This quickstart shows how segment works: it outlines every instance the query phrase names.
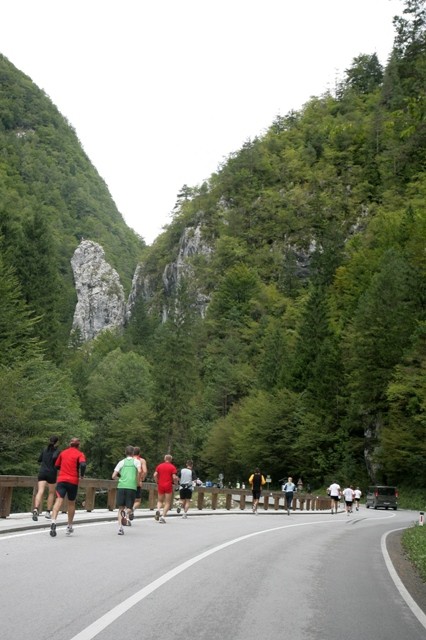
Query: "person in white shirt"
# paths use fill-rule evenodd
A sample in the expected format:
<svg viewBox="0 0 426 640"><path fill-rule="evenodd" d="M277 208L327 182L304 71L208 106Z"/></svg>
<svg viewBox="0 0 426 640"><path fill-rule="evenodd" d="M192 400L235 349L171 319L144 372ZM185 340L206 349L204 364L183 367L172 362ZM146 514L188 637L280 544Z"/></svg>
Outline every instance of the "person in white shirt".
<svg viewBox="0 0 426 640"><path fill-rule="evenodd" d="M343 494L345 501L345 506L347 514L348 515L352 513L352 509L354 497L354 491L352 485L349 486L343 490Z"/></svg>
<svg viewBox="0 0 426 640"><path fill-rule="evenodd" d="M287 481L283 486L283 490L285 494L285 505L287 510L287 514L290 515L290 511L292 507L293 498L296 487L292 480L292 477L288 477Z"/></svg>
<svg viewBox="0 0 426 640"><path fill-rule="evenodd" d="M186 519L192 498L192 494L196 479L196 474L193 468L193 464L192 460L188 460L185 467L180 470L178 474L180 486L179 488L180 506L176 509L179 514L182 508L183 512L182 518Z"/></svg>
<svg viewBox="0 0 426 640"><path fill-rule="evenodd" d="M357 486L355 490L354 491L354 500L356 507L356 511L358 511L359 510L360 500L362 493L358 486Z"/></svg>
<svg viewBox="0 0 426 640"><path fill-rule="evenodd" d="M327 492L331 499L331 513L337 513L338 506L340 498L341 492L341 488L339 484L335 482L334 482L328 487Z"/></svg>

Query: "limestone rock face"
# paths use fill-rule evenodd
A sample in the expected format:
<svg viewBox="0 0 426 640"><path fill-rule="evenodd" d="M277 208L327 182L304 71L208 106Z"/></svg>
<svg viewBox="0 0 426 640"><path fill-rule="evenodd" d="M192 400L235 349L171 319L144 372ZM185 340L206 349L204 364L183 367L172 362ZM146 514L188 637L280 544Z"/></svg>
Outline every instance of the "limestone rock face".
<svg viewBox="0 0 426 640"><path fill-rule="evenodd" d="M201 225L196 227L189 227L184 230L180 240L176 259L165 266L162 276L162 306L159 310L163 321L167 321L169 310L173 307L176 311L176 296L183 277L189 283L194 295L196 310L204 318L210 298L205 293L201 291L197 284L193 267L190 260L196 256L204 256L208 258L214 250L203 240ZM154 279L145 272L144 265L140 264L137 268L133 280L132 287L128 302L126 314L127 319L131 318L132 310L139 296L145 301L149 310L158 290L158 285Z"/></svg>
<svg viewBox="0 0 426 640"><path fill-rule="evenodd" d="M124 326L126 307L124 293L118 273L106 262L103 248L93 241L83 240L75 251L71 261L74 277L77 296L77 303L73 320L72 332L80 332L81 340L85 341L93 339L102 331L106 329L120 328Z"/></svg>

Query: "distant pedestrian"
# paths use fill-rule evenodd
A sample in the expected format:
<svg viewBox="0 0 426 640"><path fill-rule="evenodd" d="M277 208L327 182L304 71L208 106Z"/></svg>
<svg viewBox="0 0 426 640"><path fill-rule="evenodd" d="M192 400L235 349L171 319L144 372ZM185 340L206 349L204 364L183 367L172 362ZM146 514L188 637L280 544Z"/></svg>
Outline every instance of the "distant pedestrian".
<svg viewBox="0 0 426 640"><path fill-rule="evenodd" d="M136 497L134 502L132 511L129 516L130 520L133 520L134 515L134 511L140 506L141 502L141 494L142 488L141 486L146 477L148 472L146 460L140 455L140 449L137 445L134 448L134 458L140 461L141 467L141 473L139 477L138 484L136 491Z"/></svg>
<svg viewBox="0 0 426 640"><path fill-rule="evenodd" d="M288 516L289 514L290 516L290 511L291 511L294 493L296 489L296 485L292 482L292 477L288 477L287 481L282 488L285 494L285 502Z"/></svg>
<svg viewBox="0 0 426 640"><path fill-rule="evenodd" d="M339 500L340 502L341 489L340 485L334 481L328 488L327 492L331 499L331 514L336 513L337 515Z"/></svg>
<svg viewBox="0 0 426 640"><path fill-rule="evenodd" d="M197 477L193 467L193 460L187 460L186 464L187 465L178 471L179 485L180 506L176 509L179 514L182 508L183 512L182 518L186 520L191 501L194 487Z"/></svg>
<svg viewBox="0 0 426 640"><path fill-rule="evenodd" d="M73 523L75 512L75 503L78 490L79 478L84 478L86 467L86 459L84 454L79 450L80 442L79 438L72 438L69 447L60 453L56 461L55 466L59 469L56 488L56 498L52 512L52 522L50 532L51 537L56 537L56 522L58 514L63 502L64 498L68 498L67 516L68 522L66 535L71 535L73 532Z"/></svg>
<svg viewBox="0 0 426 640"><path fill-rule="evenodd" d="M58 448L59 437L55 435L50 437L47 447L42 450L39 456L38 461L40 465L38 476L38 490L35 499L32 517L34 521L38 521L38 516L42 510L43 498L46 487L48 487L47 507L45 515L47 519L51 519L51 512L55 497L55 490L57 475L57 469L55 463L60 452Z"/></svg>
<svg viewBox="0 0 426 640"><path fill-rule="evenodd" d="M123 525L131 526L131 516L136 495L137 487L140 482L141 472L141 463L138 459L134 457L134 447L129 445L125 450L125 458L118 462L112 474L112 479L119 478L117 488L116 505L118 509L118 535L124 535Z"/></svg>
<svg viewBox="0 0 426 640"><path fill-rule="evenodd" d="M345 507L347 514L348 515L352 513L352 509L354 498L354 492L353 487L354 486L350 485L343 490L343 494L345 502Z"/></svg>
<svg viewBox="0 0 426 640"><path fill-rule="evenodd" d="M158 497L157 502L157 509L155 515L155 520L160 523L166 523L166 517L171 505L174 485L178 483L177 469L172 463L172 457L169 453L164 456L164 461L157 466L154 473L154 480L157 484Z"/></svg>
<svg viewBox="0 0 426 640"><path fill-rule="evenodd" d="M249 484L251 485L253 502L252 503L252 512L257 515L257 511L260 497L261 497L262 487L266 482L265 478L260 471L259 467L256 467L254 471L250 476L248 480Z"/></svg>
<svg viewBox="0 0 426 640"><path fill-rule="evenodd" d="M354 491L354 500L356 508L356 512L357 511L359 510L360 500L362 493L359 487L357 486Z"/></svg>

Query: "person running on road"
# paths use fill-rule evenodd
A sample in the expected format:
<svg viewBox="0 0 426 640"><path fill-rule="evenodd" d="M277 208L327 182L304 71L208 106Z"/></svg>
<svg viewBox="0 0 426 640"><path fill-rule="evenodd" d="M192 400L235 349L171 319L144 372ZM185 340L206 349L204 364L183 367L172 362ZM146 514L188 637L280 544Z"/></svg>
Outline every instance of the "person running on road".
<svg viewBox="0 0 426 640"><path fill-rule="evenodd" d="M73 521L75 513L75 502L78 490L79 478L84 478L86 467L86 459L84 454L79 450L80 442L79 438L72 438L69 447L60 453L56 461L55 466L59 469L56 488L56 498L52 512L52 522L50 530L50 536L54 537L57 535L56 530L56 520L64 499L67 495L68 501L67 513L68 523L66 531L66 535L71 535L73 532Z"/></svg>
<svg viewBox="0 0 426 640"><path fill-rule="evenodd" d="M180 505L177 509L177 513L180 513L181 509L183 509L182 519L186 519L192 497L193 490L196 479L196 474L193 468L193 460L187 460L186 467L184 467L178 472L179 484Z"/></svg>
<svg viewBox="0 0 426 640"><path fill-rule="evenodd" d="M261 495L262 487L266 482L265 478L261 473L259 468L257 466L254 471L250 476L248 481L251 486L253 499L252 506L252 512L257 515L258 504Z"/></svg>
<svg viewBox="0 0 426 640"><path fill-rule="evenodd" d="M354 491L354 500L356 507L356 511L358 511L359 510L360 500L362 493L358 485Z"/></svg>
<svg viewBox="0 0 426 640"><path fill-rule="evenodd" d="M157 466L154 473L154 480L157 484L158 495L157 504L157 509L155 515L155 520L161 523L166 523L166 517L171 505L173 489L173 485L178 483L177 469L172 463L172 457L169 453L164 456L164 461Z"/></svg>
<svg viewBox="0 0 426 640"><path fill-rule="evenodd" d="M349 486L343 490L343 494L345 501L345 507L347 514L348 515L352 513L352 509L354 497L354 491L352 485Z"/></svg>
<svg viewBox="0 0 426 640"><path fill-rule="evenodd" d="M292 477L288 477L287 482L284 484L283 489L284 493L285 491L285 500L287 512L288 515L290 515L290 511L292 507L293 498L296 487L292 480Z"/></svg>
<svg viewBox="0 0 426 640"><path fill-rule="evenodd" d="M334 482L328 487L327 492L331 499L331 512L333 515L334 511L337 515L339 500L340 502L341 489L340 485L338 483Z"/></svg>
<svg viewBox="0 0 426 640"><path fill-rule="evenodd" d="M41 463L38 475L38 490L35 499L32 517L33 521L37 521L42 508L43 498L46 487L48 487L47 507L45 517L50 520L52 507L55 499L55 490L57 475L57 469L55 463L60 452L58 448L59 437L55 435L50 437L48 445L39 455L38 462Z"/></svg>
<svg viewBox="0 0 426 640"><path fill-rule="evenodd" d="M138 484L140 484L141 472L141 462L134 455L134 447L129 445L125 448L125 458L118 462L112 474L112 479L119 478L117 488L116 505L118 509L118 535L124 535L123 525L131 526L131 518L130 518L135 500Z"/></svg>
<svg viewBox="0 0 426 640"><path fill-rule="evenodd" d="M141 465L141 473L139 477L138 484L136 491L136 496L131 513L130 512L129 519L133 521L134 515L134 511L140 506L141 502L141 493L142 489L141 486L147 475L148 471L147 467L146 460L140 456L140 448L136 446L134 449L134 458L140 461Z"/></svg>

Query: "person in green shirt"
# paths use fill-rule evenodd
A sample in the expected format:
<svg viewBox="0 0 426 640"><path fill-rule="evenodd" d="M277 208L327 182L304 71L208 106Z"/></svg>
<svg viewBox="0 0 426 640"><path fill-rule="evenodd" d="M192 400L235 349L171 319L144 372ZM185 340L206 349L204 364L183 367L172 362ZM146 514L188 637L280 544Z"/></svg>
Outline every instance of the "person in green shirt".
<svg viewBox="0 0 426 640"><path fill-rule="evenodd" d="M130 517L135 499L138 483L141 483L141 464L139 460L134 457L134 447L129 445L125 450L126 457L118 462L112 475L112 479L118 479L116 505L118 509L118 524L119 526L118 535L124 535L123 525L131 526L131 522Z"/></svg>

